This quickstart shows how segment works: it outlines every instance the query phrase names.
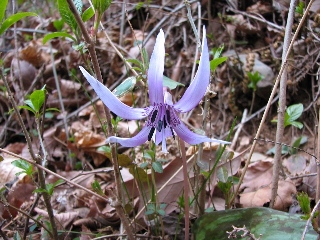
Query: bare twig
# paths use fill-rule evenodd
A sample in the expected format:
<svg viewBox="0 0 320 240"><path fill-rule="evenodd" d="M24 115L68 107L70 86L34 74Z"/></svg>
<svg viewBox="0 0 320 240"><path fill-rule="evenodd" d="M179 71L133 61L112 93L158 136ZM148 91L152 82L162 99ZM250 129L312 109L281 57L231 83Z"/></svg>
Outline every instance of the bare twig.
<svg viewBox="0 0 320 240"><path fill-rule="evenodd" d="M318 200L317 203L313 209L308 220L307 221L307 222L302 235L301 240L304 240L305 238L305 236L308 230L308 228L311 222L314 217L314 216L318 209L320 205L320 200Z"/></svg>
<svg viewBox="0 0 320 240"><path fill-rule="evenodd" d="M279 94L279 100L278 115L276 135L276 142L282 142L284 131L284 119L286 108L286 99L287 77L287 71L285 67L281 76ZM281 163L282 146L276 143L275 147L275 151L273 168L272 183L271 192L270 207L273 208L276 200L278 188L279 175ZM288 49L291 39L292 28L294 17L295 12L295 8L297 0L291 0L286 28L283 47L282 60L285 61Z"/></svg>

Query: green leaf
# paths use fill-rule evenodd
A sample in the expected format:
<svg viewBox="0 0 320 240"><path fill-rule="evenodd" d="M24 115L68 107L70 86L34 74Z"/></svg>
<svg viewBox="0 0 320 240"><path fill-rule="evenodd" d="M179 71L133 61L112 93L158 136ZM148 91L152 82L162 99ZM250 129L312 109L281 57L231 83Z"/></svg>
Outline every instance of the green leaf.
<svg viewBox="0 0 320 240"><path fill-rule="evenodd" d="M20 109L25 109L33 113L34 114L36 114L36 112L33 108L33 106L32 107L24 105L22 106L17 107ZM31 100L25 100L24 102L29 105L30 103L32 106L32 104Z"/></svg>
<svg viewBox="0 0 320 240"><path fill-rule="evenodd" d="M37 14L32 12L20 12L22 13L17 13L13 15L12 15L6 19L5 20L2 24L0 28L0 35L1 35L11 26L15 23L22 19L23 18L30 16L37 16Z"/></svg>
<svg viewBox="0 0 320 240"><path fill-rule="evenodd" d="M63 38L69 38L73 41L76 42L75 36L74 38L71 34L64 32L52 32L54 33L49 33L44 36L43 40L43 44L47 43L50 40L54 38L62 37Z"/></svg>
<svg viewBox="0 0 320 240"><path fill-rule="evenodd" d="M74 32L77 28L77 23L73 14L69 8L69 6L66 0L58 0L58 9L60 13L61 17L71 28Z"/></svg>
<svg viewBox="0 0 320 240"><path fill-rule="evenodd" d="M149 165L148 162L144 162L140 164L140 167L144 169Z"/></svg>
<svg viewBox="0 0 320 240"><path fill-rule="evenodd" d="M98 13L100 14L104 13L109 7L111 3L111 0L92 0L92 3L96 11L100 12Z"/></svg>
<svg viewBox="0 0 320 240"><path fill-rule="evenodd" d="M110 153L111 152L111 148L108 146L102 146L98 148L97 151L100 151L106 153Z"/></svg>
<svg viewBox="0 0 320 240"><path fill-rule="evenodd" d="M304 108L303 109L303 104L299 103L300 104L295 104L288 107L286 111L286 114L287 112L289 119L288 117L288 122L292 122L299 118L300 117L302 113Z"/></svg>
<svg viewBox="0 0 320 240"><path fill-rule="evenodd" d="M296 127L300 129L304 128L303 127L303 124L300 122L296 121L292 121L291 124L291 125Z"/></svg>
<svg viewBox="0 0 320 240"><path fill-rule="evenodd" d="M1 23L5 15L6 8L8 3L8 0L1 0L0 3L1 1L0 8L0 23Z"/></svg>
<svg viewBox="0 0 320 240"><path fill-rule="evenodd" d="M163 168L161 163L157 161L153 162L152 163L152 168L153 168L155 172L162 173L163 173Z"/></svg>
<svg viewBox="0 0 320 240"><path fill-rule="evenodd" d="M91 5L90 7L85 10L81 17L83 18L81 19L85 22L92 18L94 15L94 11Z"/></svg>
<svg viewBox="0 0 320 240"><path fill-rule="evenodd" d="M295 140L292 145L292 146L297 148L298 147L301 145L305 144L308 140L308 137L306 136L301 136Z"/></svg>
<svg viewBox="0 0 320 240"><path fill-rule="evenodd" d="M221 58L214 59L210 61L210 67L211 71L215 71L218 66L227 60L227 57L219 57Z"/></svg>
<svg viewBox="0 0 320 240"><path fill-rule="evenodd" d="M126 79L119 85L113 90L113 92L117 97L121 97L127 93L131 91L132 91L135 86L136 82L136 77L130 77Z"/></svg>
<svg viewBox="0 0 320 240"><path fill-rule="evenodd" d="M217 172L217 176L219 180L220 181L224 183L226 183L228 179L228 172L226 168L227 167L221 166L223 167L218 168Z"/></svg>
<svg viewBox="0 0 320 240"><path fill-rule="evenodd" d="M104 194L101 187L100 183L96 180L93 181L91 185L93 190L100 195L104 195Z"/></svg>
<svg viewBox="0 0 320 240"><path fill-rule="evenodd" d="M145 150L143 154L143 157L147 159L154 159L155 157L155 152L151 150Z"/></svg>
<svg viewBox="0 0 320 240"><path fill-rule="evenodd" d="M62 19L58 19L53 21L53 25L59 33L60 32L61 32L64 25L64 20Z"/></svg>
<svg viewBox="0 0 320 240"><path fill-rule="evenodd" d="M213 212L203 215L195 221L193 228L193 232L195 236L195 240L199 240L212 239L212 235L216 239L228 239L227 231L230 232L233 230L232 225L241 229L244 225L257 239L261 233L262 235L262 240L272 240L279 239L284 240L299 239L306 224L306 221L302 220L298 214L291 214L267 208L245 208L241 209L237 209ZM310 226L304 240L312 240L317 239L317 234ZM237 233L237 239L244 239L239 236L244 233L243 232Z"/></svg>
<svg viewBox="0 0 320 240"><path fill-rule="evenodd" d="M36 90L30 95L30 99L34 108L34 109L36 112L40 112L42 106L45 100L45 90Z"/></svg>
<svg viewBox="0 0 320 240"><path fill-rule="evenodd" d="M171 90L175 89L178 86L185 86L185 85L175 81L165 76L163 76L163 86L167 87Z"/></svg>
<svg viewBox="0 0 320 240"><path fill-rule="evenodd" d="M31 164L24 160L18 159L20 160L15 160L11 162L11 164L25 171L21 172L23 173L25 173L29 176L31 176L33 172L33 166Z"/></svg>
<svg viewBox="0 0 320 240"><path fill-rule="evenodd" d="M310 201L308 194L307 194L303 192L297 194L297 199L301 208L301 210L302 210L304 214L311 214Z"/></svg>

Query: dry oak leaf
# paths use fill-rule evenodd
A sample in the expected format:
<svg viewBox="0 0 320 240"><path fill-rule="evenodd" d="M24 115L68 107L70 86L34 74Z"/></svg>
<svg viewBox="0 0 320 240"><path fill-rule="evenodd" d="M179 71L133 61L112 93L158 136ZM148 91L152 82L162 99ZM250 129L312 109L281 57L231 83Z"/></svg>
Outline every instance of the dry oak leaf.
<svg viewBox="0 0 320 240"><path fill-rule="evenodd" d="M293 155L292 155L283 161L283 165L286 167L289 172L290 175L293 176L300 174L301 174L305 171L307 162L305 157L303 155L299 154L295 154Z"/></svg>
<svg viewBox="0 0 320 240"><path fill-rule="evenodd" d="M245 208L248 207L261 207L270 202L271 196L271 183L270 185L257 189L257 191L248 192L240 194L240 202L241 206ZM278 184L278 194L275 201L274 208L278 210L288 210L288 209L292 203L292 195L297 193L296 192L296 188L294 183L289 179L290 180L280 180Z"/></svg>
<svg viewBox="0 0 320 240"><path fill-rule="evenodd" d="M244 177L243 183L240 188L245 190L242 192L252 192L262 187L264 187L270 184L272 180L273 170L272 171L273 163L273 159L271 158L266 158L268 159L261 160L250 164Z"/></svg>

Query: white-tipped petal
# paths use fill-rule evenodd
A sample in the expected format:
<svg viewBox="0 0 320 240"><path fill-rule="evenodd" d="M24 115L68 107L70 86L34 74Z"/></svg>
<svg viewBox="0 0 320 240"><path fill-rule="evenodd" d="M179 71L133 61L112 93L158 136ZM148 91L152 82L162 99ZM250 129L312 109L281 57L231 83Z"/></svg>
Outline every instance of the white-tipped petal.
<svg viewBox="0 0 320 240"><path fill-rule="evenodd" d="M79 68L96 93L103 102L110 110L111 111L120 117L124 119L136 120L141 119L146 117L145 109L141 108L133 108L128 106L120 101L109 89L96 79L87 72L84 68L80 66Z"/></svg>

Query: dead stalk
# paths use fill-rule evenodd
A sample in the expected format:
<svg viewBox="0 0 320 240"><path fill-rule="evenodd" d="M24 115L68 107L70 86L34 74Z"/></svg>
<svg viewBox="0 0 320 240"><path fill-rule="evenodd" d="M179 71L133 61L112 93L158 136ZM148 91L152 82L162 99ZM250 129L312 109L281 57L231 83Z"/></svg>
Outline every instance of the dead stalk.
<svg viewBox="0 0 320 240"><path fill-rule="evenodd" d="M279 100L278 117L276 135L276 142L282 142L284 131L284 117L286 109L286 99L287 77L287 71L285 67L281 76L279 94ZM278 144L275 144L275 152L273 170L272 185L271 194L270 207L274 209L274 206L277 195L279 177L281 162L281 155L282 145ZM283 47L282 60L285 61L291 39L291 34L295 11L296 0L291 0L285 34Z"/></svg>

